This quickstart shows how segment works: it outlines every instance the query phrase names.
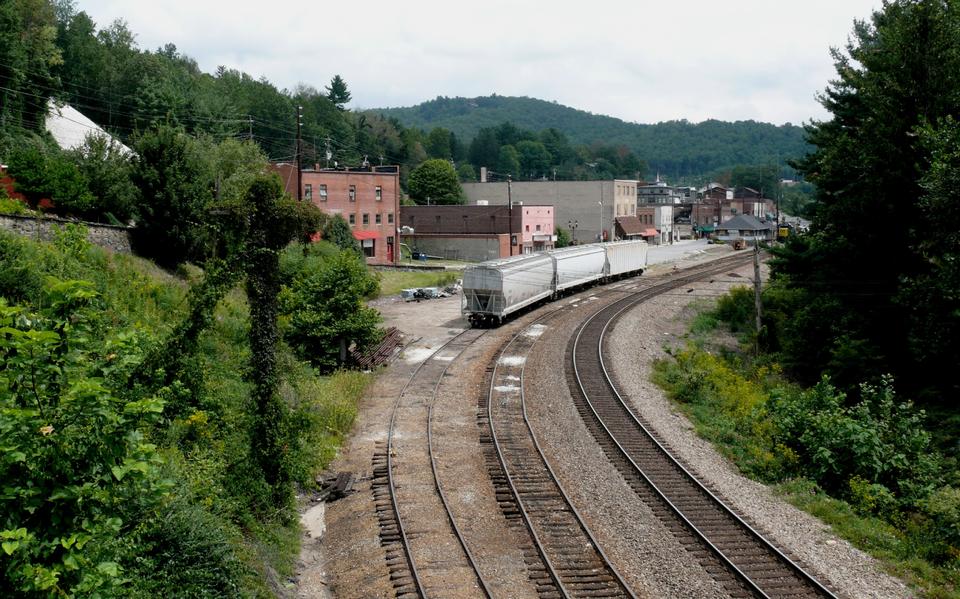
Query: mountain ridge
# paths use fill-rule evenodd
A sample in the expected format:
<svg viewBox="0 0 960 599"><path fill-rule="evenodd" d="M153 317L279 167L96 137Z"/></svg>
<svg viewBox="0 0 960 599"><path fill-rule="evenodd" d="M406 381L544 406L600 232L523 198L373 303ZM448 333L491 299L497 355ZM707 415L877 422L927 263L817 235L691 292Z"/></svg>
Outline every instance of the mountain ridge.
<svg viewBox="0 0 960 599"><path fill-rule="evenodd" d="M472 139L481 128L495 127L507 121L520 128L538 132L551 127L562 132L576 145L589 145L596 143L622 145L636 152L651 168L673 178L702 177L714 172L746 164L779 164L785 172L792 172L786 163L809 152L802 127L787 123L780 125L751 120L729 121L710 119L696 123L683 120L663 121L652 124L633 123L615 117L597 114L549 101L523 96L492 95L471 98L442 96L410 107L368 109L364 111L395 118L405 126L426 129L442 126L464 140Z"/></svg>

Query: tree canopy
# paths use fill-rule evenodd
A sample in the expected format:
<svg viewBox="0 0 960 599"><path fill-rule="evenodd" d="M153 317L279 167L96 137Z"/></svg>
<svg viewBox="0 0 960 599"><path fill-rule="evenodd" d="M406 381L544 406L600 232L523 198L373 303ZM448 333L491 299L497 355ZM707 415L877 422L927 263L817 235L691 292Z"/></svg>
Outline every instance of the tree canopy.
<svg viewBox="0 0 960 599"><path fill-rule="evenodd" d="M425 161L411 172L408 183L410 195L418 204L457 204L462 202L463 193L456 170L450 162L440 159L431 159Z"/></svg>
<svg viewBox="0 0 960 599"><path fill-rule="evenodd" d="M960 300L956 293L956 249L955 188L947 193L946 186L955 184L957 141L954 122L960 111L960 2L933 0L900 0L884 4L868 21L857 22L845 51L833 51L837 76L820 99L832 118L807 127L807 136L815 150L797 163L798 169L817 186L812 235L794 240L780 253L773 273L796 307L791 319L783 324L781 337L788 363L795 373L813 382L825 371L846 388L888 372L919 397L935 401L958 396L959 386L953 375L960 338L948 332L958 330Z"/></svg>

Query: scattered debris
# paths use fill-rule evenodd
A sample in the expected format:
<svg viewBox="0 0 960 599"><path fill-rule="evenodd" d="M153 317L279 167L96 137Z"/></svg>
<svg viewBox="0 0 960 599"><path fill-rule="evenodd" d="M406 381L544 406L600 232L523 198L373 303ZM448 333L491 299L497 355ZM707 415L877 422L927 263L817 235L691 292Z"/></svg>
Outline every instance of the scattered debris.
<svg viewBox="0 0 960 599"><path fill-rule="evenodd" d="M377 345L362 354L355 353L351 351L353 361L359 366L364 369L370 369L385 364L398 354L403 344L403 333L396 327L389 327L382 341Z"/></svg>
<svg viewBox="0 0 960 599"><path fill-rule="evenodd" d="M350 472L339 472L334 476L330 476L323 479L322 486L317 498L318 501L332 502L344 497L348 494L353 492L354 474Z"/></svg>

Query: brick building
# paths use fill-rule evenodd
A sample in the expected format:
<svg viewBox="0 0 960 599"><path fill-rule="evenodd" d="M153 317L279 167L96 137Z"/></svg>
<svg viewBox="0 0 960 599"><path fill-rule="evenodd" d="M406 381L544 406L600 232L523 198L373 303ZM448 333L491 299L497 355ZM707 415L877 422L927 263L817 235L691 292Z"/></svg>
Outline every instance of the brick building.
<svg viewBox="0 0 960 599"><path fill-rule="evenodd" d="M401 206L401 227L405 230L404 241L413 249L446 258L468 260L486 260L551 249L555 240L554 223L554 206L526 205L515 203L511 212L510 206L496 205L457 205Z"/></svg>
<svg viewBox="0 0 960 599"><path fill-rule="evenodd" d="M315 169L302 170L302 200L311 202L325 213L341 215L349 224L354 236L360 243L368 264L391 264L399 261L399 243L398 228L400 208L399 166L377 166L358 169L320 169L318 165ZM276 163L271 166L283 179L285 190L293 196L297 197L297 174L295 165L287 163Z"/></svg>

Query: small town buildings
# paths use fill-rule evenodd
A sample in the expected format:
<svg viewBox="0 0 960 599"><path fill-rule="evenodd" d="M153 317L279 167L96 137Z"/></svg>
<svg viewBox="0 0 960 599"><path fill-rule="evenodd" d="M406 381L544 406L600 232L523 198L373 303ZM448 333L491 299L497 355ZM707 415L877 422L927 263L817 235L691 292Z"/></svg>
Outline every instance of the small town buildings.
<svg viewBox="0 0 960 599"><path fill-rule="evenodd" d="M616 218L616 237L623 240L636 239L642 239L651 244L657 243L659 239L659 233L655 227L642 221L639 216L626 216Z"/></svg>
<svg viewBox="0 0 960 599"><path fill-rule="evenodd" d="M302 187L300 191L302 200L311 202L325 213L340 215L348 222L355 238L359 241L368 264L377 265L393 264L399 261L400 242L398 232L400 204L399 166L375 166L346 169L321 169L317 164L314 169L306 169L301 172ZM275 163L271 166L282 178L286 192L297 198L297 169L293 163Z"/></svg>
<svg viewBox="0 0 960 599"><path fill-rule="evenodd" d="M643 236L648 242L655 245L665 244L669 244L679 239L674 226L674 205L643 205L637 207L637 216L645 226L656 231L656 237Z"/></svg>
<svg viewBox="0 0 960 599"><path fill-rule="evenodd" d="M555 207L555 225L570 229L572 238L579 244L611 239L618 205L623 215L630 215L630 204L636 204L637 180L605 180L601 181L545 181L513 182L508 186L507 181L464 183L462 186L469 205L508 205L509 198L524 205L551 205Z"/></svg>
<svg viewBox="0 0 960 599"><path fill-rule="evenodd" d="M639 185L637 191L637 203L641 205L658 204L674 205L681 204L685 199L683 193L679 189L669 185L664 181L662 181L658 175L654 183L643 185Z"/></svg>
<svg viewBox="0 0 960 599"><path fill-rule="evenodd" d="M734 241L738 239L745 239L749 244L758 241L771 241L775 239L776 229L774 223L762 222L754 216L740 214L716 226L716 232L717 238L723 241Z"/></svg>
<svg viewBox="0 0 960 599"><path fill-rule="evenodd" d="M450 259L481 261L540 251L553 248L556 240L553 206L514 203L513 207L501 205L461 205L401 206L400 221L404 242L414 251Z"/></svg>

